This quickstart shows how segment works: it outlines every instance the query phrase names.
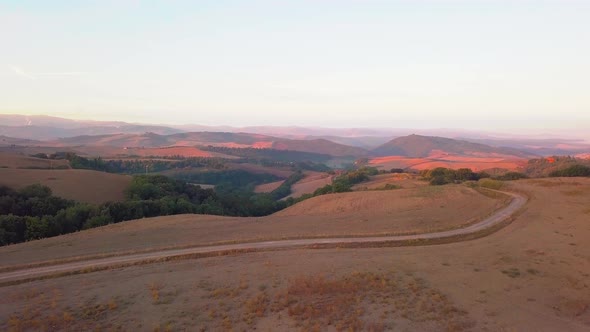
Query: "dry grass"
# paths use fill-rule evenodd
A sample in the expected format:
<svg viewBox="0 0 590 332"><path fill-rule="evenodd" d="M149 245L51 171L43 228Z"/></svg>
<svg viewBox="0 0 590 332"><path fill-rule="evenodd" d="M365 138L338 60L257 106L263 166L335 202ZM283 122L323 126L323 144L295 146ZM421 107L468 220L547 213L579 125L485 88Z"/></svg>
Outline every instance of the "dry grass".
<svg viewBox="0 0 590 332"><path fill-rule="evenodd" d="M586 195L584 190L569 190L567 191L562 191L562 194L566 196L573 197L577 197Z"/></svg>
<svg viewBox="0 0 590 332"><path fill-rule="evenodd" d="M52 189L54 195L68 199L89 203L98 204L110 201L122 201L124 198L124 191L130 184L132 179L130 176L113 174L87 170L42 170L20 169L0 169L0 185L4 185L15 188L20 188L32 184L39 183L47 186Z"/></svg>
<svg viewBox="0 0 590 332"><path fill-rule="evenodd" d="M467 187L452 185L441 187L425 187L387 191L356 192L321 196L310 199L274 215L261 218L238 218L198 215L184 215L150 218L120 223L72 234L0 248L3 268L10 265L23 265L46 260L72 259L81 256L96 256L126 252L139 252L161 248L184 247L212 244L284 239L382 235L419 233L456 228L474 222L491 213L504 204L503 200L486 197Z"/></svg>
<svg viewBox="0 0 590 332"><path fill-rule="evenodd" d="M356 331L365 330L382 331L389 327L392 322L375 322L370 319L394 317L418 323L430 321L443 326L454 325L460 331L473 325L466 317L466 313L453 305L445 295L428 287L424 280L413 277L390 273L357 272L337 279L329 279L322 276L304 276L293 279L287 289L279 293L273 303L272 310L276 312L286 312L303 330L325 330L331 325L339 331Z"/></svg>
<svg viewBox="0 0 590 332"><path fill-rule="evenodd" d="M284 180L280 180L275 182L264 184L259 185L255 187L254 192L257 193L269 193L273 191L279 187L284 183Z"/></svg>
<svg viewBox="0 0 590 332"><path fill-rule="evenodd" d="M338 277L329 278L322 276L302 275L291 279L285 286L253 292L248 288L244 288L240 280L240 286L221 284L217 286L201 283L199 287L208 290L207 303L203 308L208 322L203 328L207 330L224 329L251 330L260 328L259 323L263 320L270 318L284 328L306 331L323 331L329 329L340 331L386 331L399 324L435 325L444 330L460 331L474 326L465 311L458 309L447 296L429 286L426 281L416 277L397 273L352 272ZM277 325L273 325L273 329L280 329Z"/></svg>
<svg viewBox="0 0 590 332"><path fill-rule="evenodd" d="M63 168L69 168L69 162L66 160L52 160L30 157L25 155L0 152L0 164L4 168L16 169L25 168L48 169Z"/></svg>
<svg viewBox="0 0 590 332"><path fill-rule="evenodd" d="M400 156L393 156L374 158L369 161L370 165L378 168L388 170L394 168L409 168L418 170L431 169L442 167L454 169L465 168L469 168L475 171L479 171L494 168L499 168L511 170L515 170L526 164L527 160L510 157L506 158L495 156L485 157L487 156L478 156L468 157L448 155L442 156L438 155L424 158L411 158Z"/></svg>
<svg viewBox="0 0 590 332"><path fill-rule="evenodd" d="M69 306L64 307L63 302L63 296L60 290L54 289L53 290L41 291L36 290L23 293L27 301L24 307L10 315L4 325L7 331L31 331L29 330L42 331L77 330L83 326L87 328L94 327L96 322L104 319L119 309L118 299L112 298L105 303L99 303L95 296L83 303L83 304L73 308Z"/></svg>
<svg viewBox="0 0 590 332"><path fill-rule="evenodd" d="M484 188L496 190L500 190L504 185L504 182L498 180L488 179L482 179L478 181L479 186L480 186Z"/></svg>
<svg viewBox="0 0 590 332"><path fill-rule="evenodd" d="M342 327L363 326L362 330L437 331L452 330L587 331L590 326L590 291L588 287L590 247L582 245L590 235L586 202L590 194L572 198L560 192L590 188L590 179L547 179L563 183L559 189L537 185L530 180L510 182L510 188L526 193L531 200L509 225L491 235L472 241L424 247L357 249L292 250L224 256L130 267L0 288L0 295L9 305L0 306L0 330L10 330L8 326L32 326L28 330L37 330L32 313L26 318L25 311L40 308L41 320L51 316L63 330L125 330L144 331L158 329L218 331L232 329L236 331L327 330L335 331L337 321ZM77 308L87 304L91 308L96 305L109 306L94 320L82 318ZM148 284L163 279L167 285L158 291L160 300L155 306ZM124 235L116 241L134 238L123 230ZM23 248L41 254L44 248ZM324 317L334 317L331 326ZM111 298L117 306L110 310ZM177 232L165 236L179 236ZM40 305L42 296L46 304Z"/></svg>
<svg viewBox="0 0 590 332"><path fill-rule="evenodd" d="M332 176L326 173L312 172L305 172L305 177L298 182L294 184L291 188L292 193L287 198L291 197L296 198L301 196L305 194L310 194L314 192L318 189L332 183Z"/></svg>

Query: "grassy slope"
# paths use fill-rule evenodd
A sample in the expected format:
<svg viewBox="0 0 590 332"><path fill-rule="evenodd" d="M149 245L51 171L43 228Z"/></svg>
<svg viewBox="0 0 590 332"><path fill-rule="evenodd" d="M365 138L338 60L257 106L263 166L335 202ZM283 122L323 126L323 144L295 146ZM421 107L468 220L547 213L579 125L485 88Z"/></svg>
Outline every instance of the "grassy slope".
<svg viewBox="0 0 590 332"><path fill-rule="evenodd" d="M487 237L472 241L423 247L356 249L301 250L245 254L147 265L41 281L0 289L0 297L10 300L10 305L0 306L0 328L7 329L9 316L13 324L32 324L35 319L49 324L52 316L63 329L82 330L99 327L107 329L140 330L169 329L188 330L202 327L206 330L279 330L311 328L307 317L321 330L332 328L344 319L352 318L342 329L360 320L365 330L372 324L373 330L442 331L587 331L590 327L590 289L588 285L590 248L585 242L590 236L589 219L590 179L545 179L520 181L509 184L514 189L528 193L531 199L526 208L510 225ZM61 245L47 242L42 250L54 250L49 245ZM327 325L327 317L333 317L332 326Z"/></svg>
<svg viewBox="0 0 590 332"><path fill-rule="evenodd" d="M131 176L113 174L87 170L48 170L14 169L0 169L0 185L4 185L15 188L20 188L32 184L39 183L50 187L55 195L61 197L78 201L97 204L109 201L120 201L124 199L124 190L131 184Z"/></svg>
<svg viewBox="0 0 590 332"><path fill-rule="evenodd" d="M386 234L394 233L431 231L435 229L453 228L487 215L501 205L502 201L489 198L462 186L446 186L388 191L348 193L322 196L305 201L277 214L260 218L243 218L197 215L184 215L150 218L126 222L72 234L0 248L3 265L31 263L36 261L120 251L129 251L171 246L204 244L214 242L301 237ZM367 205L358 211L340 210L355 201ZM310 211L306 207L316 205L318 210Z"/></svg>

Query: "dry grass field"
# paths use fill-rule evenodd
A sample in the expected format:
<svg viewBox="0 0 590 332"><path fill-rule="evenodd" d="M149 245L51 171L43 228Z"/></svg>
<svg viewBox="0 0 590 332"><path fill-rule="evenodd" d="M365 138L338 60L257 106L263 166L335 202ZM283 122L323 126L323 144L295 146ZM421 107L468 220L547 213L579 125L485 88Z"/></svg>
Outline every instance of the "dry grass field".
<svg viewBox="0 0 590 332"><path fill-rule="evenodd" d="M250 241L272 239L358 235L363 236L385 234L421 233L430 231L455 228L467 223L472 223L489 214L504 204L503 199L494 199L480 194L472 189L460 185L452 186L368 192L355 192L321 196L310 199L270 216L257 218L246 218L199 215L183 215L149 218L115 224L82 232L4 247L0 247L1 266L30 263L41 260L110 253L120 251L137 251L165 247L212 244L228 241Z"/></svg>
<svg viewBox="0 0 590 332"><path fill-rule="evenodd" d="M292 193L284 199L291 197L296 198L301 196L305 194L311 194L316 190L332 183L332 175L326 173L314 172L305 172L305 177L293 185L291 189Z"/></svg>
<svg viewBox="0 0 590 332"><path fill-rule="evenodd" d="M401 188L407 189L428 186L428 181L417 181L416 176L406 173L402 174L381 174L371 177L369 181L364 182L354 185L352 189L355 191L370 190L375 190L384 189L388 185L392 185Z"/></svg>
<svg viewBox="0 0 590 332"><path fill-rule="evenodd" d="M271 174L283 178L287 178L293 174L292 170L288 168L282 168L268 167L256 164L246 163L227 163L227 166L231 169L235 169L247 171L252 173L267 174Z"/></svg>
<svg viewBox="0 0 590 332"><path fill-rule="evenodd" d="M0 288L0 328L4 330L138 330L155 331L194 330L329 331L350 330L385 331L589 331L590 320L590 247L585 244L590 235L588 204L590 197L590 179L544 179L512 182L506 188L528 194L530 200L524 210L506 227L486 237L469 241L435 246L356 249L292 250L254 253L152 264L47 280ZM44 240L15 246L22 257L40 252L43 244L48 251L56 249ZM69 251L85 245L72 238L90 232L82 232L69 237ZM10 246L0 251L3 263ZM415 211L414 218L420 218L423 212ZM162 238L174 235L161 233ZM128 227L135 221L121 226Z"/></svg>
<svg viewBox="0 0 590 332"><path fill-rule="evenodd" d="M69 164L67 160L52 160L30 157L26 155L17 154L0 152L0 168L10 168L14 169L19 168L32 168L49 169L61 167L65 167L69 168Z"/></svg>
<svg viewBox="0 0 590 332"><path fill-rule="evenodd" d="M129 176L106 173L88 170L49 170L27 169L0 169L0 184L17 189L29 185L37 183L47 186L52 189L53 194L57 196L82 202L97 204L103 203L109 201L122 201L124 198L124 190L130 185L132 178Z"/></svg>
<svg viewBox="0 0 590 332"><path fill-rule="evenodd" d="M393 168L412 169L418 170L431 169L438 167L442 167L455 169L464 168L470 168L475 172L487 169L498 168L510 170L515 170L527 163L526 160L522 159L509 158L509 159L493 157L470 157L448 156L434 156L426 158L411 158L400 156L390 156L374 158L369 161L370 166L376 167L380 169L388 170Z"/></svg>
<svg viewBox="0 0 590 332"><path fill-rule="evenodd" d="M262 184L255 187L254 192L257 193L269 193L275 190L279 187L284 183L284 180L280 180L282 181L278 181L270 183Z"/></svg>

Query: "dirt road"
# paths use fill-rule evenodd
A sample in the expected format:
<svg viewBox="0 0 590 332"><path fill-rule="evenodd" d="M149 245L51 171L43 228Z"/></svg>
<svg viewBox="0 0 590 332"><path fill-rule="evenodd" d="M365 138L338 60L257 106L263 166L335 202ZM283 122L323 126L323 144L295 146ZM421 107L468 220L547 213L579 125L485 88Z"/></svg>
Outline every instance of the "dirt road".
<svg viewBox="0 0 590 332"><path fill-rule="evenodd" d="M501 192L512 197L511 203L479 222L463 228L440 232L413 235L368 237L333 238L311 239L301 239L232 244L169 250L104 258L32 268L26 268L0 274L0 283L8 283L48 276L87 270L105 268L116 266L130 265L146 261L154 261L181 256L229 252L234 251L284 249L298 248L319 245L362 244L388 242L398 242L415 240L441 239L472 234L487 229L504 221L526 204L527 199L518 193Z"/></svg>

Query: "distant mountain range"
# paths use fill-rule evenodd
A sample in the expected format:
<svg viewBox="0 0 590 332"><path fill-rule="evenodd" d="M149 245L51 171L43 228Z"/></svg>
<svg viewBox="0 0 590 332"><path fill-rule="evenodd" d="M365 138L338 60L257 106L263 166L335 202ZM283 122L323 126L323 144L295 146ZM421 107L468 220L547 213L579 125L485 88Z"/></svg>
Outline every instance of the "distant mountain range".
<svg viewBox="0 0 590 332"><path fill-rule="evenodd" d="M337 157L363 157L396 155L410 157L427 157L435 154L442 155L446 154L470 156L493 155L501 155L525 158L541 155L576 155L590 152L590 144L582 140L553 138L543 139L495 137L488 133L449 129L428 130L365 128L272 127L264 126L239 128L223 126L204 126L196 125L166 126L143 124L133 124L116 121L82 121L46 116L0 115L0 145L29 145L65 147L80 146L133 147L156 148L174 146L205 146L209 145L240 148L249 147L299 151L331 155Z"/></svg>
<svg viewBox="0 0 590 332"><path fill-rule="evenodd" d="M498 157L525 158L536 157L534 155L511 148L497 148L482 144L445 138L414 135L396 138L372 150L341 144L325 139L296 140L256 134L242 133L212 132L193 132L167 135L160 135L155 133L99 135L95 136L87 135L48 141L35 141L3 137L4 142L17 145L35 145L49 147L67 147L71 148L90 147L137 148L195 147L204 146L211 146L233 148L258 148L297 151L327 155L334 157L349 157L354 158L388 156L401 156L413 158L435 157L448 155L478 157L493 156Z"/></svg>

